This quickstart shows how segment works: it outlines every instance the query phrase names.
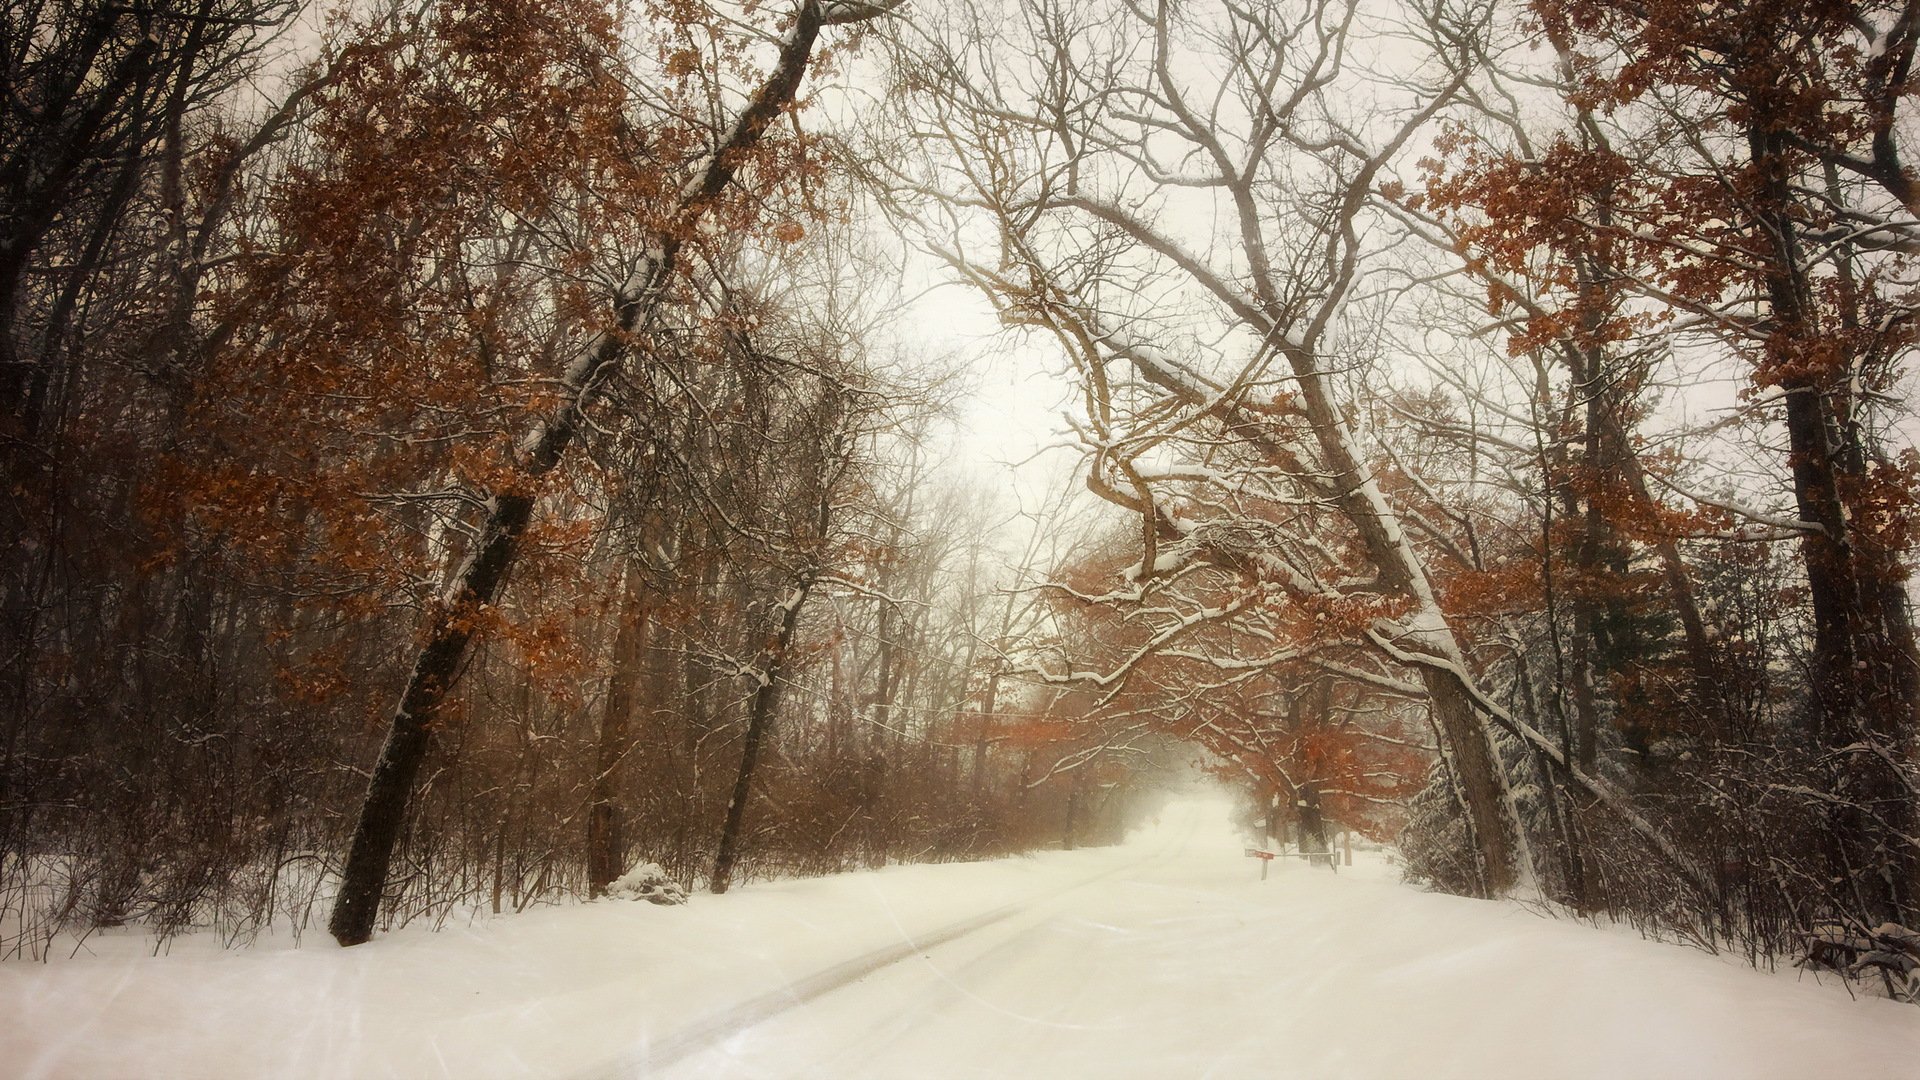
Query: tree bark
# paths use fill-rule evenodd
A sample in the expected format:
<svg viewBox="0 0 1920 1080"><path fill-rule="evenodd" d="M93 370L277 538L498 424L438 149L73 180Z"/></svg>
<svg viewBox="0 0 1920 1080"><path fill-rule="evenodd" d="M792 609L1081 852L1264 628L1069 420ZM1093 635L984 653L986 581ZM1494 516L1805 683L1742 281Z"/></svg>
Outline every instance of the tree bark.
<svg viewBox="0 0 1920 1080"><path fill-rule="evenodd" d="M1314 429L1326 473L1339 488L1338 506L1359 537L1383 584L1416 603L1416 617L1422 619L1420 651L1436 651L1451 663L1447 668L1422 666L1420 675L1441 730L1451 746L1455 770L1471 820L1482 895L1499 895L1516 883L1520 849L1519 824L1513 815L1505 772L1494 748L1490 731L1476 711L1473 696L1464 684L1464 653L1438 605L1425 570L1369 470L1354 455L1349 426L1339 410L1315 355L1295 348L1288 357L1300 387L1302 404Z"/></svg>
<svg viewBox="0 0 1920 1080"><path fill-rule="evenodd" d="M998 688L1001 672L997 666L989 675L986 693L981 703L978 729L973 749L971 777L972 799L977 806L986 794L988 752L991 741L991 735L996 719Z"/></svg>
<svg viewBox="0 0 1920 1080"><path fill-rule="evenodd" d="M608 678L607 693L597 742L596 771L591 791L587 830L587 870L590 896L600 896L621 873L625 843L619 795L623 764L634 743L630 731L635 685L642 675L642 645L647 617L640 604L638 572L629 566L624 594L626 598L613 646L613 668Z"/></svg>
<svg viewBox="0 0 1920 1080"><path fill-rule="evenodd" d="M531 515L532 499L526 495L496 497L478 549L457 579L456 602L439 606L426 643L420 652L371 777L329 921L329 931L342 946L361 944L371 937L393 850L406 816L414 782L431 744L431 726L463 664L474 630L473 615L497 595Z"/></svg>
<svg viewBox="0 0 1920 1080"><path fill-rule="evenodd" d="M780 696L780 679L786 658L798 626L800 611L813 585L813 575L806 575L796 584L786 600L776 636L762 655L756 675L758 682L751 701L740 766L728 806L710 885L710 892L721 895L729 889L737 859L744 816L760 751Z"/></svg>
<svg viewBox="0 0 1920 1080"><path fill-rule="evenodd" d="M1064 819L1062 841L1063 850L1072 851L1076 845L1076 821L1082 774L1082 770L1075 769L1070 780Z"/></svg>

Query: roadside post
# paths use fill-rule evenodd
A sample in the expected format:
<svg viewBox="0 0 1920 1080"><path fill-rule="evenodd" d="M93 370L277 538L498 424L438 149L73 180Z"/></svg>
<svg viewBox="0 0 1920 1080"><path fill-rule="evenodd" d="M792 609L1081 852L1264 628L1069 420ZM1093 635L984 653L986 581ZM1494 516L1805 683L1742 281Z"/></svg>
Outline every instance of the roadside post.
<svg viewBox="0 0 1920 1080"><path fill-rule="evenodd" d="M1257 848L1244 848L1244 856L1260 859L1261 881L1267 880L1269 867L1272 861L1276 857L1275 853Z"/></svg>

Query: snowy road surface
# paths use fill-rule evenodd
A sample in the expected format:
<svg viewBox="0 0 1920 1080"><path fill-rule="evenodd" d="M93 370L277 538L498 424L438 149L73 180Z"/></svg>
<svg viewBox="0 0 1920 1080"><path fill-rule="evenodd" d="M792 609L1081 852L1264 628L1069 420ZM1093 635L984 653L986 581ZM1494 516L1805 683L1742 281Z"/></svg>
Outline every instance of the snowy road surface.
<svg viewBox="0 0 1920 1080"><path fill-rule="evenodd" d="M1020 1077L1890 1077L1911 1075L1920 1055L1920 1012L1786 975L1757 974L1729 960L1493 904L1419 893L1377 860L1338 874L1283 861L1264 884L1215 804L1172 807L1157 828L1122 848L764 884L676 909L610 902L536 912L436 934L408 931L344 952L317 937L233 954L193 941L158 959L141 957L137 939L99 938L77 960L0 965L0 1075L78 1077Z"/></svg>

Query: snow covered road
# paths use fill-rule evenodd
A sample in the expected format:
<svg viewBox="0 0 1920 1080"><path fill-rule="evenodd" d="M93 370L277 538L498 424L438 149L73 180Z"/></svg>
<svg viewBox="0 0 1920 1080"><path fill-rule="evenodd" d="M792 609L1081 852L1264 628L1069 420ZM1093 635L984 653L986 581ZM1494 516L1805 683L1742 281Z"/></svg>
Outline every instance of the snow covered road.
<svg viewBox="0 0 1920 1080"><path fill-rule="evenodd" d="M0 967L0 1075L62 1077L232 1076L559 1077L1786 1077L1907 1076L1920 1058L1920 1012L1881 1001L1851 1001L1843 991L1615 931L1541 918L1520 907L1419 893L1374 860L1338 874L1283 861L1264 884L1214 803L1170 809L1160 827L1122 848L754 885L725 897L698 896L683 909L609 902L538 912L438 934L405 932L344 952L309 937L306 948L265 947L237 954L190 943L159 959L140 957L135 939L100 939L78 960Z"/></svg>
<svg viewBox="0 0 1920 1080"><path fill-rule="evenodd" d="M1188 841L1121 868L1101 885L1064 891L988 929L922 952L837 992L740 1029L659 1075L674 1077L1435 1077L1804 1077L1908 1074L1920 1057L1920 1015L1886 1002L1854 1002L1828 988L1765 976L1700 953L1541 918L1522 909L1412 892L1377 860L1340 875L1284 861L1264 884L1229 832L1188 819L1165 824Z"/></svg>
<svg viewBox="0 0 1920 1080"><path fill-rule="evenodd" d="M929 971L937 984L951 981L943 965L951 963L954 956L977 952L985 942L990 953L1016 948L1033 929L984 933L1002 923L1031 924L1070 915L1085 902L1063 901L1063 897L1129 871L1137 873L1179 851L1197 833L1190 817L1172 840L1158 834L1137 860L1100 870L1057 887L936 930L912 933L899 926L901 941L874 950L728 1010L647 1046L604 1073L609 1077L661 1075L687 1058L699 1055L692 1067L675 1069L673 1073L700 1076L737 1070L739 1047L756 1032L817 1023L823 1018L803 1008L829 993L858 989L867 995ZM886 1003L873 1017L860 1013L850 1036L864 1045L879 1032L867 1029L869 1019L913 1021L917 1007ZM820 1043L832 1058L832 1036L822 1039L824 1028L804 1031L808 1041ZM775 1039L777 1056L787 1056ZM969 939L954 949L948 946L964 938ZM790 1068L784 1060L772 1068ZM747 1074L765 1073L766 1069L752 1069ZM843 996L838 1012L846 1013ZM763 1024L777 1018L780 1025Z"/></svg>

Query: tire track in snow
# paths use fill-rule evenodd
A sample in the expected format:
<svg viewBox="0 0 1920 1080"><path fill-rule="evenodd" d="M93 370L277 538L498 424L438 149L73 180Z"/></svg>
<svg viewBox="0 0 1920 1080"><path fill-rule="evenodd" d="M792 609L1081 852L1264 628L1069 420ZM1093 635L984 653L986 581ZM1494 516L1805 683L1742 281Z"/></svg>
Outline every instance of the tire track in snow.
<svg viewBox="0 0 1920 1080"><path fill-rule="evenodd" d="M1062 915L1070 916L1070 926L1121 933L1122 928L1094 922L1053 901L1095 881L1124 873L1138 874L1179 854L1198 830L1191 821L1181 836L1164 841L1158 849L1128 864L1027 901L1027 912L1039 915L1030 925L1020 928L950 966L928 959L934 978L909 1000L899 1000L870 1014L870 1026L856 1039L851 1039L832 1057L821 1061L813 1076L898 1076L902 1072L875 1072L873 1062L886 1060L889 1049L906 1038L917 1036L926 1018L964 1000L1017 1023L1061 1026L1005 1007L972 989L983 978L1004 975L1032 962L1035 950L1063 932ZM1130 888L1165 889L1142 874L1127 883Z"/></svg>
<svg viewBox="0 0 1920 1080"><path fill-rule="evenodd" d="M1197 829L1190 820L1183 835L1141 858L925 933L854 957L702 1019L648 1045L645 1049L605 1070L590 1074L591 1080L627 1080L660 1072L737 1034L850 985L885 968L1010 919L1065 894L1164 859L1181 848Z"/></svg>

